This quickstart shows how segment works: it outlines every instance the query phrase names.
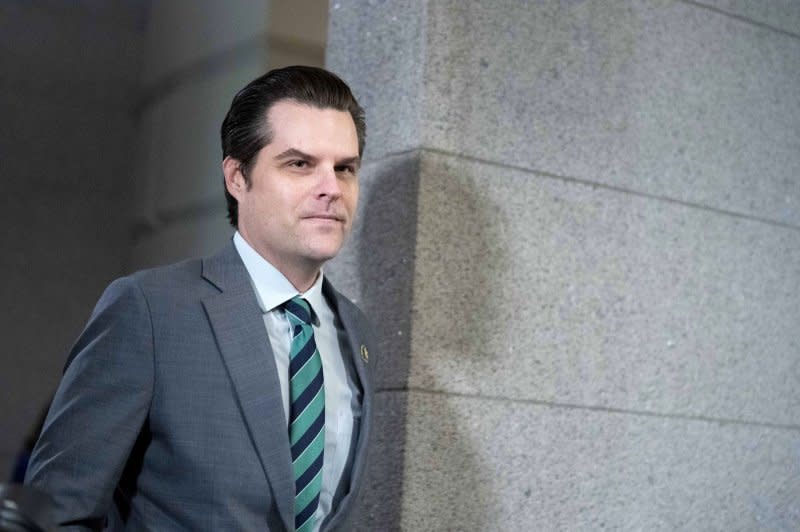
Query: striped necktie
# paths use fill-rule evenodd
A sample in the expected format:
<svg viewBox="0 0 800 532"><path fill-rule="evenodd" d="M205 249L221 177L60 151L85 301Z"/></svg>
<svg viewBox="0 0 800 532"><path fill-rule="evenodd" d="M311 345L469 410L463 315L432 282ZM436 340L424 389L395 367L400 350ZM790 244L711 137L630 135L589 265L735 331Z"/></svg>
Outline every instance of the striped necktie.
<svg viewBox="0 0 800 532"><path fill-rule="evenodd" d="M315 342L311 320L311 307L306 300L297 296L283 304L292 329L292 339L290 349L289 379L290 399L289 433L295 481L295 531L302 532L312 530L314 526L314 514L318 506L322 482L322 471L324 447L325 399L321 358Z"/></svg>

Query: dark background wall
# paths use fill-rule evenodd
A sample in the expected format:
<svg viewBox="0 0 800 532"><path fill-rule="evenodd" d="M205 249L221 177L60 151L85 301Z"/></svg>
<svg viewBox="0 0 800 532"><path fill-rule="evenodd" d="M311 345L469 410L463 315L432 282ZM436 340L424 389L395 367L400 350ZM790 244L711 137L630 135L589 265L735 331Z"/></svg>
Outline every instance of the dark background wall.
<svg viewBox="0 0 800 532"><path fill-rule="evenodd" d="M0 2L0 170L1 225L0 298L4 306L0 326L3 341L0 368L0 483L8 477L13 459L56 387L69 349L85 323L102 290L114 278L137 269L216 250L232 233L224 214L218 128L235 90L270 68L299 63L323 65L328 5L326 1L206 0L11 0Z"/></svg>
<svg viewBox="0 0 800 532"><path fill-rule="evenodd" d="M0 277L2 352L0 362L0 478L7 478L10 460L56 386L67 349L80 330L105 284L122 273L131 240L131 196L134 189L132 163L136 156L136 115L143 29L146 12L144 3L131 0L110 2L86 0L72 2L11 0L0 3L0 115L2 122L0 129L0 230L2 246Z"/></svg>

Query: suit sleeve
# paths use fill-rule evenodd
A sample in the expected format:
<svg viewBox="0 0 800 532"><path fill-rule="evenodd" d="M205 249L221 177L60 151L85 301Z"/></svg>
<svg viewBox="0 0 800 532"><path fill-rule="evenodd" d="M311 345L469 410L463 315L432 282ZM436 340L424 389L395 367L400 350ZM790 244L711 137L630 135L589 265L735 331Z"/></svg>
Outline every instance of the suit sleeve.
<svg viewBox="0 0 800 532"><path fill-rule="evenodd" d="M154 352L152 323L146 299L140 287L133 278L123 278L112 283L103 294L83 332L70 353L61 382L55 395L38 441L33 451L26 477L26 483L48 493L59 505L58 520L61 526L71 525L78 529L101 529L112 502L112 497L133 446L146 420L152 395L154 374L153 357Z"/></svg>

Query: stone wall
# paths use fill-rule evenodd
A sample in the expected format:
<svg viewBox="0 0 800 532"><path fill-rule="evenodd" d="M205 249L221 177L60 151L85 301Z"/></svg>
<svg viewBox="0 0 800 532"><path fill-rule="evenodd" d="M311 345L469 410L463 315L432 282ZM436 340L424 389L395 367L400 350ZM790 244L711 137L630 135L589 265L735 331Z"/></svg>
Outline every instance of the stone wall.
<svg viewBox="0 0 800 532"><path fill-rule="evenodd" d="M360 2L339 0L331 3L327 65L348 79L367 109L368 135L360 220L353 241L328 272L373 315L381 335L378 434L369 486L364 497L361 529L450 530L712 530L794 529L800 526L800 339L800 6L795 2L682 1L664 0L525 2Z"/></svg>

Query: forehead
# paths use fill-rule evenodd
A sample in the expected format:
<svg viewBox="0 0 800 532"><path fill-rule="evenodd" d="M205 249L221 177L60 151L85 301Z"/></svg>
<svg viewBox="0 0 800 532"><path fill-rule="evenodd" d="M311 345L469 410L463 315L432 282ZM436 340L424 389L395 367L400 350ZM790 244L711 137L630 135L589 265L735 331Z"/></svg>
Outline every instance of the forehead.
<svg viewBox="0 0 800 532"><path fill-rule="evenodd" d="M342 149L346 149L348 144L354 143L357 151L357 136L354 122L349 112L330 108L320 108L291 100L281 100L272 105L268 110L266 118L271 144L293 144L320 141L335 141Z"/></svg>

